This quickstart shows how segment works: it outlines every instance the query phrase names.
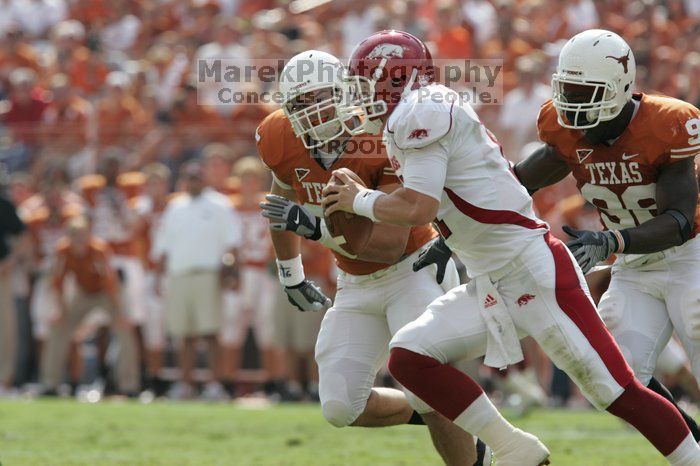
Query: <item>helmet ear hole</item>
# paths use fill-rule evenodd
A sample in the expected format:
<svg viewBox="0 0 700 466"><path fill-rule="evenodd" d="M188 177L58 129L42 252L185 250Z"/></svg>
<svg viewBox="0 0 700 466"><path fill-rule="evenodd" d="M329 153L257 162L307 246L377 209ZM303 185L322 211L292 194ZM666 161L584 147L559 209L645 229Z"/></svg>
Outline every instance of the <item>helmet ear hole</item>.
<svg viewBox="0 0 700 466"><path fill-rule="evenodd" d="M627 92L629 90L630 86L629 82L626 86L625 84L624 91L625 92Z"/></svg>

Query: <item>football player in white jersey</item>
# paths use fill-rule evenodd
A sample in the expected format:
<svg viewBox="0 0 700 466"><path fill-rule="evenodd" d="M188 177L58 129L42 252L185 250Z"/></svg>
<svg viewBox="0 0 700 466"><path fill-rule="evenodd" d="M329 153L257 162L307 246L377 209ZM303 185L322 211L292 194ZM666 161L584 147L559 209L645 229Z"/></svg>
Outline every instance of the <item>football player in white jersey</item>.
<svg viewBox="0 0 700 466"><path fill-rule="evenodd" d="M350 80L355 82L359 95L354 110L363 111L366 119L383 120L388 155L404 186L389 194L364 188L342 173L335 174L346 184L326 187L323 202L329 214L342 209L385 223L415 225L436 219L446 243L466 266L472 281L456 288L434 301L423 315L399 331L392 340L389 370L403 385L456 424L485 441L493 450L500 464L530 466L547 461L548 451L539 443L512 444L510 429L478 385L448 364L458 360L486 355L485 364L502 368L522 360L519 337L529 334L536 340L557 366L566 371L593 405L606 410L635 426L673 465L700 465L700 449L674 405L639 383L597 313L577 263L564 244L550 234L548 226L534 215L530 196L514 175L494 138L480 122L473 109L452 90L431 82L432 60L423 43L400 31L381 31L360 42L350 58Z"/></svg>

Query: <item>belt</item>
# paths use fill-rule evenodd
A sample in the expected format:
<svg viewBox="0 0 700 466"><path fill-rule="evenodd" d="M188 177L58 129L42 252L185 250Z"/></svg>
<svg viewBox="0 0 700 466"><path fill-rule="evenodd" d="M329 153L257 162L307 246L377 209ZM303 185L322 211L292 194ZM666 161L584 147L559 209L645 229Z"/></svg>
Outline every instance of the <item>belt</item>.
<svg viewBox="0 0 700 466"><path fill-rule="evenodd" d="M408 255L402 257L399 261L394 264L370 274L362 275L355 275L340 271L338 275L341 279L349 283L356 284L364 283L365 282L379 279L384 277L390 273L395 271L408 260L412 258L416 259L424 250L428 249L430 242Z"/></svg>

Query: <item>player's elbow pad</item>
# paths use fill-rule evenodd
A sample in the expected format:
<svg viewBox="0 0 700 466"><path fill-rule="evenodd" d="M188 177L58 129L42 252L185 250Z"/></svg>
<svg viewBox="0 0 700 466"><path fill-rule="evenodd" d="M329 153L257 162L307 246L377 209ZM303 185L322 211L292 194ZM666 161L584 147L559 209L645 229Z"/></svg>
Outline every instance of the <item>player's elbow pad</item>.
<svg viewBox="0 0 700 466"><path fill-rule="evenodd" d="M692 225L686 216L681 211L674 209L668 209L662 213L669 215L678 223L679 232L681 239L681 244L687 242L690 237L692 233Z"/></svg>

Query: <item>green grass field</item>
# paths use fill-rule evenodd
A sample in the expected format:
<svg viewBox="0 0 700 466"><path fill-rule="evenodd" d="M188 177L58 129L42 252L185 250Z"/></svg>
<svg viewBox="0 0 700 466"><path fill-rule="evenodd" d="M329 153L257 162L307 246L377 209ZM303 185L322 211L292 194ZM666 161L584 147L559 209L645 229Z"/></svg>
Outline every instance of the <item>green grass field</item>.
<svg viewBox="0 0 700 466"><path fill-rule="evenodd" d="M418 426L404 426L384 429L334 428L324 422L317 405L285 405L259 409L249 409L228 405L211 405L198 403L141 405L135 402L105 402L93 405L66 400L0 402L0 465L5 466L83 466L139 465L206 466L215 465L238 466L340 466L381 465L424 466L441 464L430 444L425 428ZM625 427L610 415L595 412L539 411L514 421L517 425L538 435L552 450L552 466L650 466L667 464L639 434Z"/></svg>

